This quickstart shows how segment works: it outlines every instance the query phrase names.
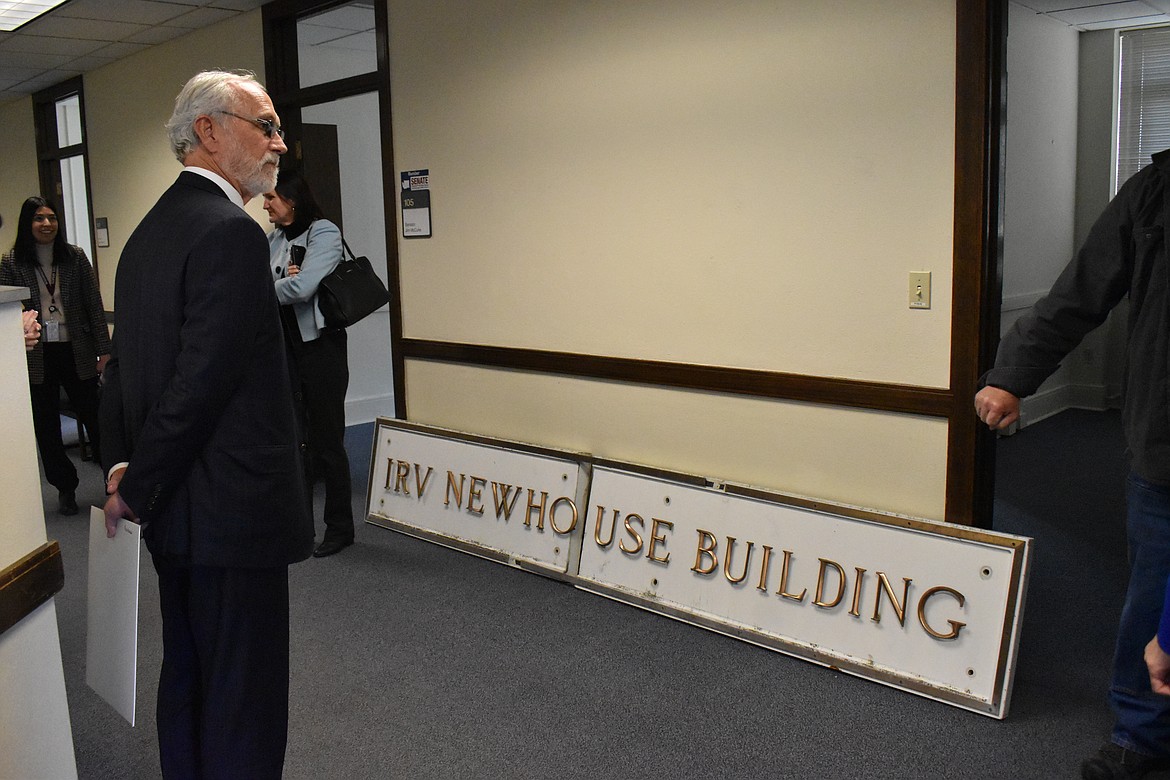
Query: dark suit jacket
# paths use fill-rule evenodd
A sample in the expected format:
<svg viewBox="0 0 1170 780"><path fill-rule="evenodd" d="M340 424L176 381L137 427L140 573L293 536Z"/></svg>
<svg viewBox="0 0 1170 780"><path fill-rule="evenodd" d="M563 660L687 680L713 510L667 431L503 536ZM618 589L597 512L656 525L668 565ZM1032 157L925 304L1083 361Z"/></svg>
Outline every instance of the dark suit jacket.
<svg viewBox="0 0 1170 780"><path fill-rule="evenodd" d="M58 266L58 282L69 331L77 376L81 379L92 379L98 375L96 361L99 356L110 354L110 342L103 304L92 265L80 247L70 245L72 257ZM23 302L26 309L38 310L38 319L43 325L46 316L40 298L35 258L31 263L18 262L14 253L10 251L0 259L0 284L27 287L31 296ZM33 350L26 352L30 379L33 384L44 383L44 341L39 340Z"/></svg>
<svg viewBox="0 0 1170 780"><path fill-rule="evenodd" d="M151 553L203 566L254 567L285 565L309 557L314 531L309 517L278 307L269 270L267 240L260 226L226 197L216 184L194 173L183 172L137 227L124 248L116 276L116 318L112 355L104 376L102 404L103 458L107 465L129 461L119 492L145 525L144 536Z"/></svg>

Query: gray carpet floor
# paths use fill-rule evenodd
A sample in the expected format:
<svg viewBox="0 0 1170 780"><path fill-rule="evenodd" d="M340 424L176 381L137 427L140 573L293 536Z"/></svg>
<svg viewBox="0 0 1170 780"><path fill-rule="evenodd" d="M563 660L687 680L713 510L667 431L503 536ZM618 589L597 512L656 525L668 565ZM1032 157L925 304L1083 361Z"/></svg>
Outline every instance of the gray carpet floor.
<svg viewBox="0 0 1170 780"><path fill-rule="evenodd" d="M1014 695L1008 719L998 721L820 667L608 600L559 583L360 522L352 549L292 566L290 739L284 776L293 780L316 778L565 778L1077 778L1080 761L1107 737L1111 719L1104 702L1113 636L1126 578L1122 507L1123 447L1117 415L1073 411L1034 426L1000 443L996 528L1037 538ZM141 593L139 723L132 729L84 683L87 540L85 520L56 515L56 492L44 489L48 536L61 542L67 581L56 601L77 762L81 778L158 778L153 708L161 646L154 573L145 555ZM361 519L373 426L356 426L346 433L353 463L355 515ZM101 501L101 478L96 466L82 462L81 504Z"/></svg>

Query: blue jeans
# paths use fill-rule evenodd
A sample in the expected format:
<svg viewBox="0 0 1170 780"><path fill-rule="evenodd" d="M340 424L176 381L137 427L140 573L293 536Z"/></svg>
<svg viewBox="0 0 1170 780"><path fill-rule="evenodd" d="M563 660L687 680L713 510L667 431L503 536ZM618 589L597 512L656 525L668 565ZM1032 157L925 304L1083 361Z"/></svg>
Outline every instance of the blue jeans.
<svg viewBox="0 0 1170 780"><path fill-rule="evenodd" d="M1170 756L1170 697L1151 692L1148 672L1143 656L1145 646L1157 633L1170 574L1170 487L1152 484L1131 472L1127 484L1127 519L1130 577L1118 633L1109 699L1116 716L1112 741L1125 748L1149 755Z"/></svg>

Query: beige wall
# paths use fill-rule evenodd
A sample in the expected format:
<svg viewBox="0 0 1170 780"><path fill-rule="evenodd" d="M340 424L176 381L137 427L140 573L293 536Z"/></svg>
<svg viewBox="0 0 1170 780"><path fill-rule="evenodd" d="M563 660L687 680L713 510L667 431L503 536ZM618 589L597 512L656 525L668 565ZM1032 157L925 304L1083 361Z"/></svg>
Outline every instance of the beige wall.
<svg viewBox="0 0 1170 780"><path fill-rule="evenodd" d="M477 4L389 0L395 170L431 169L434 238L400 242L404 331L407 337L698 363L936 387L948 385L954 155L955 8L939 0L848 0L843 5L787 0L672 0ZM406 366L408 415L414 420L630 460L890 511L942 518L945 504L946 422L935 419L409 361ZM255 11L86 75L94 216L109 218L111 245L98 256L108 307L115 264L129 232L178 171L161 130L178 87L196 70L213 67L262 69L261 17ZM933 272L933 309L908 310L907 273Z"/></svg>
<svg viewBox="0 0 1170 780"><path fill-rule="evenodd" d="M36 159L36 149L31 98L27 97L0 105L0 214L4 219L4 224L0 231L0 251L7 252L15 242L16 224L22 202L30 196L40 194L40 190Z"/></svg>
<svg viewBox="0 0 1170 780"><path fill-rule="evenodd" d="M833 3L685 0L580 4L571 0L479 6L446 0L422 4L390 0L391 64L396 168L430 170L434 238L401 242L402 302L406 337L717 365L935 387L948 385L954 168L955 5L937 0ZM939 420L411 362L406 367L408 414L414 420L596 453L911 514L943 516L947 425ZM909 311L906 275L915 269L933 272L933 309Z"/></svg>
<svg viewBox="0 0 1170 780"><path fill-rule="evenodd" d="M117 260L132 230L181 170L181 166L171 153L163 126L174 108L174 99L181 86L198 71L209 69L248 69L263 79L263 53L261 15L258 11L244 14L96 70L85 76L86 107L94 217L108 217L111 247L97 250L101 289L107 309L114 309L113 282ZM249 206L249 211L268 227L257 198Z"/></svg>
<svg viewBox="0 0 1170 780"><path fill-rule="evenodd" d="M955 11L953 3L860 0L830 5L793 0L768 3L701 0L581 4L570 1L477 6L451 0L428 3L391 2L391 51L397 167L430 169L436 237L402 245L404 332L412 337L682 361L944 387L948 381L953 200ZM913 269L934 272L934 307L929 313L907 309L907 273Z"/></svg>

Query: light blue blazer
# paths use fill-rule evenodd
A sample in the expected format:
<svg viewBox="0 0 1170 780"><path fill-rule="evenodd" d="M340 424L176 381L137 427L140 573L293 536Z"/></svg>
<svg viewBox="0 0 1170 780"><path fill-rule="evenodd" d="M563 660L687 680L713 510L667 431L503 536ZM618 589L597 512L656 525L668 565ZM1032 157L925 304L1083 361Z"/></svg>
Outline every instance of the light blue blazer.
<svg viewBox="0 0 1170 780"><path fill-rule="evenodd" d="M268 234L271 267L275 280L276 297L280 305L292 305L302 340L306 342L316 340L326 325L317 302L317 292L320 281L337 267L343 257L342 239L339 229L325 218L311 222L309 229L290 242L286 238L282 229L277 229ZM300 272L295 277L288 277L286 271L290 258L290 245L304 246L306 250Z"/></svg>

